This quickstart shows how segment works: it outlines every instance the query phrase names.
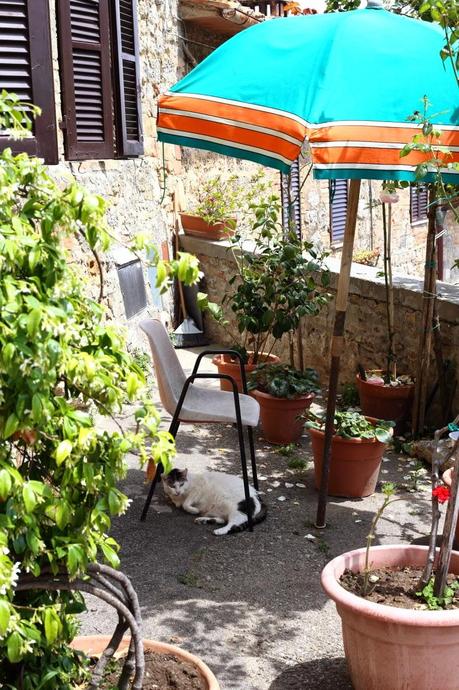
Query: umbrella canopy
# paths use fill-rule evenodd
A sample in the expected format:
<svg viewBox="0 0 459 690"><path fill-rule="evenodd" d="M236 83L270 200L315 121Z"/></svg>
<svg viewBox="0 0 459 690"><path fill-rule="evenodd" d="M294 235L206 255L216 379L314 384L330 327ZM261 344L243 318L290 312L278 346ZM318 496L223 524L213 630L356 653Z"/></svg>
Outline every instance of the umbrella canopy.
<svg viewBox="0 0 459 690"><path fill-rule="evenodd" d="M459 110L457 85L451 65L439 56L445 38L440 28L430 23L394 14L377 6L349 12L290 17L267 21L240 33L222 45L160 99L158 129L160 141L215 151L286 171L298 156L306 136L310 141L315 178L376 179L395 179L414 180L414 168L427 157L418 151L400 159L400 150L411 141L419 126L406 120L416 110L422 111L424 95L431 104L432 121L441 127L441 143L452 151L446 162L459 162ZM459 183L459 173L448 171L450 181Z"/></svg>

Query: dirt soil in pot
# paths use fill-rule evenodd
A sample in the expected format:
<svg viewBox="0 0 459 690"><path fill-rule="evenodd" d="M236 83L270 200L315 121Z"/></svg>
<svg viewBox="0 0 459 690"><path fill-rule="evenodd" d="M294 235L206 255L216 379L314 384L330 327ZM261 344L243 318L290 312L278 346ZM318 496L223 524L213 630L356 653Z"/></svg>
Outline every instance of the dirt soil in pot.
<svg viewBox="0 0 459 690"><path fill-rule="evenodd" d="M364 598L375 603L401 608L426 610L427 606L424 599L417 595L419 589L419 583L422 573L422 569L411 567L402 567L398 568L384 568L371 570L370 577L370 593ZM362 574L346 570L340 578L340 583L346 590L360 597L363 578ZM456 590L451 605L444 607L450 609L459 609L459 590ZM449 574L447 581L450 586L458 578L453 574Z"/></svg>
<svg viewBox="0 0 459 690"><path fill-rule="evenodd" d="M145 673L143 690L207 690L207 685L202 679L200 673L193 665L170 654L159 654L150 650L145 650ZM123 658L112 663L99 690L113 690L116 686L122 668Z"/></svg>

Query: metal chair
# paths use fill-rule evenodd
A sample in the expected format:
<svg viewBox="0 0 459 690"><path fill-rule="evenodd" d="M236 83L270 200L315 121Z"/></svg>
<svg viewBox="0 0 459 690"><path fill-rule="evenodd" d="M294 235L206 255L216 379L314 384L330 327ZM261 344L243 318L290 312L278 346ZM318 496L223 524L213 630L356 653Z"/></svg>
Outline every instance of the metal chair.
<svg viewBox="0 0 459 690"><path fill-rule="evenodd" d="M181 422L196 423L236 423L238 432L242 473L246 505L249 505L250 496L243 426L247 427L252 471L253 485L258 491L258 484L253 435L253 427L257 426L259 418L259 403L247 394L246 376L241 355L235 350L206 350L200 353L195 363L191 376L186 377L165 328L158 319L143 320L139 325L148 337L154 363L161 402L166 411L173 416L169 431L175 439ZM230 354L239 360L244 394L240 394L233 378L227 375L215 373L197 373L203 356L223 353ZM199 385L194 382L208 379L226 379L232 384L233 393ZM141 521L145 520L154 493L155 487L163 471L162 463L159 463L148 494L141 516ZM248 529L253 532L252 516L248 513Z"/></svg>

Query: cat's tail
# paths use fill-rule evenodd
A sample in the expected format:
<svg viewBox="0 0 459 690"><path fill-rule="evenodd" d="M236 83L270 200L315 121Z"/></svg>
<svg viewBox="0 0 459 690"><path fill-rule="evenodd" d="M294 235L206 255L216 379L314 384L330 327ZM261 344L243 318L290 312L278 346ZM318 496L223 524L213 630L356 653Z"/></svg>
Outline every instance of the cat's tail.
<svg viewBox="0 0 459 690"><path fill-rule="evenodd" d="M267 509L266 505L259 496L251 497L249 498L248 507L245 499L240 501L237 506L238 512L248 516L250 510L253 525L259 524L267 518ZM215 531L215 534L231 534L243 531L248 528L248 519L243 520L242 522L236 521L226 525L226 532L224 528Z"/></svg>

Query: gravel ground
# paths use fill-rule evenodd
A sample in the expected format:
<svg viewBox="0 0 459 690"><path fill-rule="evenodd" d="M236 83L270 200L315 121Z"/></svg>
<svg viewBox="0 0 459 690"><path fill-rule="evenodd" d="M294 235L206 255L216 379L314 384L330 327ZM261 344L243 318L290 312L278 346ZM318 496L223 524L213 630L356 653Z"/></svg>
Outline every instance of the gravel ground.
<svg viewBox="0 0 459 690"><path fill-rule="evenodd" d="M211 526L196 525L191 516L168 505L159 488L145 523L138 522L147 488L135 457L129 458L129 473L121 487L132 500L128 513L113 524L113 535L121 545L122 568L131 578L141 603L145 637L175 643L203 658L218 677L222 690L350 690L342 646L340 621L333 604L327 600L320 587L320 572L327 561L344 551L363 546L375 508L381 504L380 487L374 496L360 500L329 499L327 529L319 531L314 528L317 495L314 489L310 448L307 434L292 455L286 457L257 434L257 461L261 489L268 507L268 518L251 533L245 532L225 537L214 537ZM215 469L236 473L240 470L236 430L230 426L218 425L196 426L181 427L177 440L177 466L196 471ZM401 491L402 500L390 507L378 526L376 543L420 542L429 529L430 484L425 476L420 478L415 491ZM394 481L412 490L414 461L388 452L383 461L381 481ZM88 599L88 612L83 619L83 633L112 633L115 615L95 599ZM195 354L190 351L179 351L185 369L191 368ZM305 463L305 469L290 469L294 457Z"/></svg>

